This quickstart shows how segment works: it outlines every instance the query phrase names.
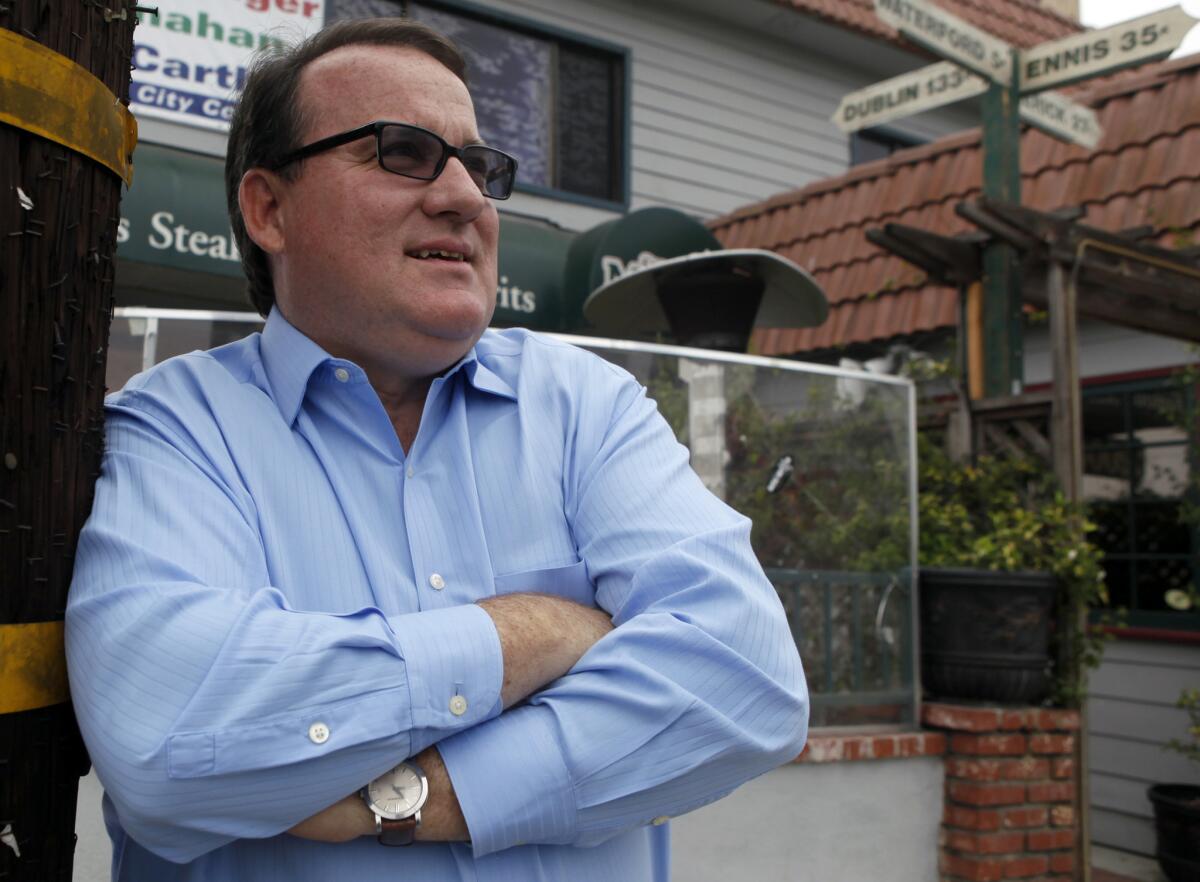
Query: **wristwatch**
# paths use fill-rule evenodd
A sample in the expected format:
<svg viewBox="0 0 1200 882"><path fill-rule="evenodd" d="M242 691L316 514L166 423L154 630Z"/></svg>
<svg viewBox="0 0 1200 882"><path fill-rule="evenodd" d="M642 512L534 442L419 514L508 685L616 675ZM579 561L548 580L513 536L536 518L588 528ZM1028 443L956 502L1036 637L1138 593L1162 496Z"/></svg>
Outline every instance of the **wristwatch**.
<svg viewBox="0 0 1200 882"><path fill-rule="evenodd" d="M401 763L369 783L361 791L361 795L368 808L375 816L375 830L380 844L391 846L411 846L421 819L421 811L428 797L428 782L425 774L419 765L410 760Z"/></svg>

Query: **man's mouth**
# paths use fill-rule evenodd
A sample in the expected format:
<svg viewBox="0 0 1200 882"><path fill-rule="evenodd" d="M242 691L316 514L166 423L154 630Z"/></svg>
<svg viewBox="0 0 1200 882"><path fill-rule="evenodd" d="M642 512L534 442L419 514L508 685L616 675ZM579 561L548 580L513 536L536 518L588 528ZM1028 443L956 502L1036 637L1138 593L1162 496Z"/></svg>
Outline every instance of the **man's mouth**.
<svg viewBox="0 0 1200 882"><path fill-rule="evenodd" d="M464 254L460 252L428 249L421 249L414 251L408 252L409 256L424 260L429 259L449 260L461 262L466 259Z"/></svg>

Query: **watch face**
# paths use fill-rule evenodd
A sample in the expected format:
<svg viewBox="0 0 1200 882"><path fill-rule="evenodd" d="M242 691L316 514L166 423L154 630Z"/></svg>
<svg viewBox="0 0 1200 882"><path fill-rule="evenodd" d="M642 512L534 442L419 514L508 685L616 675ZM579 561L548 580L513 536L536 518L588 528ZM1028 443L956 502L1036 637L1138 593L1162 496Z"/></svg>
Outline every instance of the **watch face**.
<svg viewBox="0 0 1200 882"><path fill-rule="evenodd" d="M390 820L396 820L410 816L424 804L427 785L425 779L407 764L403 764L370 782L368 786L368 796L372 804L381 816Z"/></svg>

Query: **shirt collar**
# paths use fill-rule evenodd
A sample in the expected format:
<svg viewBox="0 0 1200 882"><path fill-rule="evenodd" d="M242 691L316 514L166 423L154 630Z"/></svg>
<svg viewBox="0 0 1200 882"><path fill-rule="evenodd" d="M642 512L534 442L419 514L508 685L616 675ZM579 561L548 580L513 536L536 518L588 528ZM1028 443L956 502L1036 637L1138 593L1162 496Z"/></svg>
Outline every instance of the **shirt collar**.
<svg viewBox="0 0 1200 882"><path fill-rule="evenodd" d="M262 333L261 348L263 365L273 398L281 414L290 426L294 422L304 398L312 373L331 357L326 351L287 321L277 307L272 307ZM478 390L517 400L517 394L510 384L478 359L478 344L442 376L446 378L461 370L469 382Z"/></svg>
<svg viewBox="0 0 1200 882"><path fill-rule="evenodd" d="M331 357L327 352L288 322L277 308L273 306L262 333L261 348L262 360L273 398L282 415L289 425L294 422L305 394L309 380L314 370Z"/></svg>

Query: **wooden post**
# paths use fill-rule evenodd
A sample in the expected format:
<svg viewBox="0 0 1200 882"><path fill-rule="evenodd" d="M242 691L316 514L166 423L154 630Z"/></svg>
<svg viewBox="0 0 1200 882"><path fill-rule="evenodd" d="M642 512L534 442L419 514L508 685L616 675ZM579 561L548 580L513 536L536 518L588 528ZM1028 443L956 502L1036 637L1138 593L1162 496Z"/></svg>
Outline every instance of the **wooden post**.
<svg viewBox="0 0 1200 882"><path fill-rule="evenodd" d="M46 4L43 0L6 0L0 7L0 75L5 87L0 134L0 828L10 828L0 851L0 878L14 882L71 880L78 779L88 766L67 695L62 622L78 534L90 510L101 454L105 359L113 301L113 275L121 181L113 166L127 167L133 138L121 100L127 104L135 11L122 0ZM51 107L76 110L77 114L49 112Z"/></svg>
<svg viewBox="0 0 1200 882"><path fill-rule="evenodd" d="M1077 285L1074 271L1068 274L1061 263L1053 261L1048 268L1047 287L1053 367L1053 395L1051 417L1053 445L1053 469L1064 495L1070 502L1083 502L1082 412L1077 333ZM1077 823L1076 854L1080 882L1091 882L1089 754L1086 693L1081 700L1080 721L1074 758L1078 772L1075 808ZM1068 621L1077 629L1086 629L1089 624L1086 605L1076 605L1067 611ZM1084 676L1081 670L1071 670L1067 676L1078 678Z"/></svg>

